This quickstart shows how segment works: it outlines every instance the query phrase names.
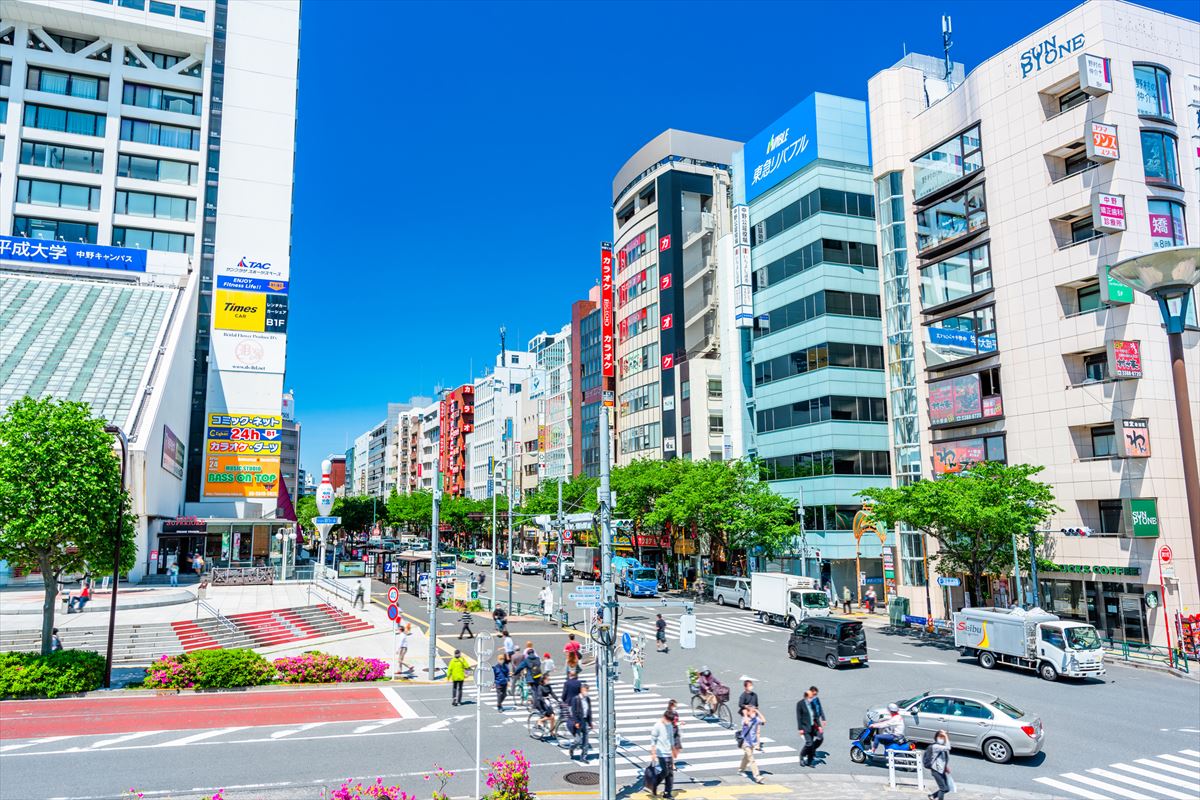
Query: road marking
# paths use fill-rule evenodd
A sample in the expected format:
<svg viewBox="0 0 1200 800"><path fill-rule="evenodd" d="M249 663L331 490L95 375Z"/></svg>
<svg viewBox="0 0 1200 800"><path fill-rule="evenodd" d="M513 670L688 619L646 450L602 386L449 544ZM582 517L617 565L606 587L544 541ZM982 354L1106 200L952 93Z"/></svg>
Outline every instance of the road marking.
<svg viewBox="0 0 1200 800"><path fill-rule="evenodd" d="M1188 782L1156 773L1134 766L1122 763L1116 763L1109 766L1159 781L1171 785L1177 786L1188 789L1194 788L1194 782ZM1155 791L1164 792L1164 790L1158 787L1154 787Z"/></svg>
<svg viewBox="0 0 1200 800"><path fill-rule="evenodd" d="M1107 795L1102 795L1067 784L1054 779L1043 777L1035 778L1036 781L1062 791L1068 792L1090 800L1111 800Z"/></svg>
<svg viewBox="0 0 1200 800"><path fill-rule="evenodd" d="M1200 771L1184 769L1173 765L1159 762L1146 758L1137 759L1136 763L1156 768L1171 773L1192 778L1193 781L1200 782Z"/></svg>
<svg viewBox="0 0 1200 800"><path fill-rule="evenodd" d="M946 665L946 662L930 661L929 660L923 661L908 661L888 660L871 658L868 663L873 664L896 664L919 665Z"/></svg>
<svg viewBox="0 0 1200 800"><path fill-rule="evenodd" d="M913 657L905 654L893 651L892 654L904 658L908 659L912 659Z"/></svg>
<svg viewBox="0 0 1200 800"><path fill-rule="evenodd" d="M386 687L381 687L380 691L383 696L393 707L402 719L421 718L408 703L402 699L394 688Z"/></svg>
<svg viewBox="0 0 1200 800"><path fill-rule="evenodd" d="M1156 784L1101 769L1091 769L1087 772L1108 778L1112 780L1146 789L1179 800L1194 800L1194 795L1189 795L1162 787ZM1114 767L1122 766L1114 763ZM1149 777L1156 778L1152 773Z"/></svg>
<svg viewBox="0 0 1200 800"><path fill-rule="evenodd" d="M758 637L763 641L773 643L777 640L775 640L770 638L764 637Z"/></svg>
<svg viewBox="0 0 1200 800"><path fill-rule="evenodd" d="M247 726L232 727L217 729L153 745L151 747L177 747L245 729Z"/></svg>
<svg viewBox="0 0 1200 800"><path fill-rule="evenodd" d="M1061 774L1063 778L1069 778L1074 781L1080 782L1103 790L1111 794L1115 794L1128 800L1155 800L1150 796L1141 794L1130 789L1125 789L1100 780L1076 773L1069 772Z"/></svg>
<svg viewBox="0 0 1200 800"><path fill-rule="evenodd" d="M153 730L134 733L114 738L98 741L90 745L91 749L95 749L132 740L166 732L158 730Z"/></svg>
<svg viewBox="0 0 1200 800"><path fill-rule="evenodd" d="M36 739L20 744L13 744L0 746L0 753L21 749L39 744L43 744L70 738L70 736L55 736Z"/></svg>
<svg viewBox="0 0 1200 800"><path fill-rule="evenodd" d="M1160 754L1157 758L1182 764L1186 766L1195 767L1200 767L1200 761L1183 758L1170 754Z"/></svg>
<svg viewBox="0 0 1200 800"><path fill-rule="evenodd" d="M733 800L733 798L755 795L780 794L786 794L792 791L785 786L774 784L766 784L736 785L705 787L702 794L706 800Z"/></svg>
<svg viewBox="0 0 1200 800"><path fill-rule="evenodd" d="M324 724L324 722L315 722L301 725L300 727L277 731L270 734L270 739L280 739L298 733L306 731Z"/></svg>
<svg viewBox="0 0 1200 800"><path fill-rule="evenodd" d="M401 718L394 718L360 726L354 729L353 733L363 733L374 730L399 722Z"/></svg>

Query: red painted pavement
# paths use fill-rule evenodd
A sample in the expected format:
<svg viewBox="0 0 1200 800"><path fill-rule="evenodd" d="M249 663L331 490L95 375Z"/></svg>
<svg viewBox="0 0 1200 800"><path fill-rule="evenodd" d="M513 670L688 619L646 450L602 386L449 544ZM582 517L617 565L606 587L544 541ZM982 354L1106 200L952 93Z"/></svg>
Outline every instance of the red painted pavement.
<svg viewBox="0 0 1200 800"><path fill-rule="evenodd" d="M7 701L0 704L0 740L72 735L127 733L151 730L184 730L242 726L261 726L320 722L374 720L398 717L398 712L376 687L318 690L278 690L231 693L63 699L59 700Z"/></svg>

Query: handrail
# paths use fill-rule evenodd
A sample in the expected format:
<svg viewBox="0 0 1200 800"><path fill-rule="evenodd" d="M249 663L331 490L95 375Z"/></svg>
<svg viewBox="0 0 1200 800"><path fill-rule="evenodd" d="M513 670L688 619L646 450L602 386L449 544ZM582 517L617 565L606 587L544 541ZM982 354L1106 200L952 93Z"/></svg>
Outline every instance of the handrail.
<svg viewBox="0 0 1200 800"><path fill-rule="evenodd" d="M238 627L230 620L221 613L219 609L213 606L205 600L197 599L198 608L202 608L206 611L221 624L233 633L240 633Z"/></svg>
<svg viewBox="0 0 1200 800"><path fill-rule="evenodd" d="M308 587L308 601L309 605L312 605L312 596L315 594L320 603L331 606L331 607L335 604L319 590L314 586L310 584Z"/></svg>
<svg viewBox="0 0 1200 800"><path fill-rule="evenodd" d="M320 579L320 584L334 594L340 597L345 596L345 599L352 601L354 596L350 589L341 585L341 584L322 575Z"/></svg>

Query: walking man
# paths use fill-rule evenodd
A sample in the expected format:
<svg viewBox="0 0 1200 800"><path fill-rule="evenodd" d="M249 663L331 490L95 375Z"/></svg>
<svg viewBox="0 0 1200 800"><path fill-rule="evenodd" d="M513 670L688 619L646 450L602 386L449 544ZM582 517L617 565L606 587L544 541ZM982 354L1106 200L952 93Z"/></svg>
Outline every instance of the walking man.
<svg viewBox="0 0 1200 800"><path fill-rule="evenodd" d="M460 651L456 649L453 658L447 663L446 678L452 682L452 706L458 706L462 704L463 686L469 666Z"/></svg>
<svg viewBox="0 0 1200 800"><path fill-rule="evenodd" d="M464 609L459 621L462 623L462 628L458 637L461 641L465 633L470 638L474 638L475 636L470 627L473 619L471 613Z"/></svg>
<svg viewBox="0 0 1200 800"><path fill-rule="evenodd" d="M542 614L549 620L553 612L553 594L549 586L545 585L539 593L539 598L542 608Z"/></svg>
<svg viewBox="0 0 1200 800"><path fill-rule="evenodd" d="M748 705L742 708L742 724L740 734L740 745L742 752L742 758L738 768L739 772L750 771L752 779L757 783L763 783L759 768L755 759L754 752L760 740L760 728L764 721L758 709L752 705Z"/></svg>
<svg viewBox="0 0 1200 800"><path fill-rule="evenodd" d="M804 744L799 754L800 766L813 766L816 749L816 738L819 731L818 719L812 704L812 695L810 690L806 690L801 700L796 703L796 714L798 731L804 740Z"/></svg>
<svg viewBox="0 0 1200 800"><path fill-rule="evenodd" d="M672 723L667 712L655 723L650 732L650 750L655 776L654 784L650 788L652 797L658 797L658 784L665 781L665 791L662 796L666 800L672 799L673 779L673 759L672 754L674 746L672 731Z"/></svg>
<svg viewBox="0 0 1200 800"><path fill-rule="evenodd" d="M178 580L179 568L177 563L173 562L168 568L169 584L173 587L178 587Z"/></svg>
<svg viewBox="0 0 1200 800"><path fill-rule="evenodd" d="M365 610L365 589L362 581L361 580L357 582L357 586L352 608L356 606Z"/></svg>
<svg viewBox="0 0 1200 800"><path fill-rule="evenodd" d="M575 735L573 742L569 750L569 757L573 758L577 748L580 760L586 762L589 748L588 739L588 734L593 723L592 718L592 707L587 684L581 683L578 694L569 703L572 725Z"/></svg>
<svg viewBox="0 0 1200 800"><path fill-rule="evenodd" d="M509 678L509 668L506 655L503 653L497 653L497 662L493 667L493 672L496 695L496 706L498 712L502 712L504 701L507 695L507 691Z"/></svg>
<svg viewBox="0 0 1200 800"><path fill-rule="evenodd" d="M656 614L655 629L656 648L658 652L666 652L666 623L661 613Z"/></svg>
<svg viewBox="0 0 1200 800"><path fill-rule="evenodd" d="M411 630L411 623L407 623L401 630L396 640L397 667L395 673L397 675L402 675L412 670L405 668L405 659L408 649Z"/></svg>
<svg viewBox="0 0 1200 800"><path fill-rule="evenodd" d="M754 690L754 684L752 679L747 676L743 676L743 691L739 697L738 706L739 714L743 712L747 706L759 707L759 700L757 694Z"/></svg>
<svg viewBox="0 0 1200 800"><path fill-rule="evenodd" d="M631 652L631 662L634 678L634 692L639 693L643 691L642 686L642 678L645 661L642 647L638 646Z"/></svg>
<svg viewBox="0 0 1200 800"><path fill-rule="evenodd" d="M843 613L849 614L851 610L851 593L848 585L843 585L842 596Z"/></svg>

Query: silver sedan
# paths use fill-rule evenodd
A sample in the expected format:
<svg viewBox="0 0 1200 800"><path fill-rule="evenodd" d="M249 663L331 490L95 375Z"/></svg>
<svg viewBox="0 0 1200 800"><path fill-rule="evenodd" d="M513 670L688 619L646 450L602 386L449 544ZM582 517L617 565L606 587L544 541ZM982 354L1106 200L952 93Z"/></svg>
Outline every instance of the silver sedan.
<svg viewBox="0 0 1200 800"><path fill-rule="evenodd" d="M1015 757L1028 757L1038 754L1043 747L1044 733L1041 718L1025 712L991 693L956 689L935 689L897 702L905 724L905 734L911 741L931 744L938 730L946 730L952 748L980 751L990 762L1005 763ZM867 710L863 723L868 724L887 716L886 705Z"/></svg>

